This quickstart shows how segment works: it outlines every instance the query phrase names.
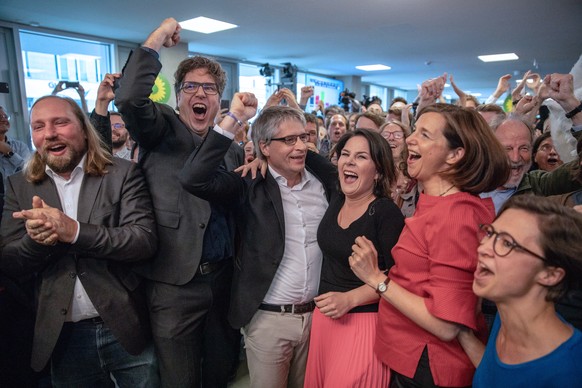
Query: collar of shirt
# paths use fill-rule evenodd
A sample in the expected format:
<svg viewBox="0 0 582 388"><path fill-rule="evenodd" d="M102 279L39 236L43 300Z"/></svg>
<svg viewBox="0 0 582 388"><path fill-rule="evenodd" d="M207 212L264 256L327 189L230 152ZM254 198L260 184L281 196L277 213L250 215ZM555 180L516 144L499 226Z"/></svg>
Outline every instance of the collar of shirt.
<svg viewBox="0 0 582 388"><path fill-rule="evenodd" d="M291 188L297 190L301 190L311 179L312 175L305 169L304 169L301 175L301 181L296 185ZM280 186L284 187L288 187L287 184L287 179L277 172L269 165L268 167L269 171L274 178Z"/></svg>
<svg viewBox="0 0 582 388"><path fill-rule="evenodd" d="M70 181L77 177L80 174L84 175L84 166L86 159L87 155L85 154L82 158L80 162L78 164L73 170L71 174L71 178L68 180L62 177L48 166L49 165L45 165L45 171L53 180L55 179L59 179L67 181Z"/></svg>

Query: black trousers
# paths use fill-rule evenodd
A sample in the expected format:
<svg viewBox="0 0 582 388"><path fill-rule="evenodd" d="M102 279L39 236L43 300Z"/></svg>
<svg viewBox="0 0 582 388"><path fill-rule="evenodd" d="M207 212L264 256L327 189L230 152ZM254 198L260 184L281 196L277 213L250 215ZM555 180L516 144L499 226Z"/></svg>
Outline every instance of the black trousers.
<svg viewBox="0 0 582 388"><path fill-rule="evenodd" d="M34 372L30 366L34 331L35 314L33 304L34 278L22 283L18 283L0 273L0 388L18 387L25 388L34 388L38 387L43 375Z"/></svg>
<svg viewBox="0 0 582 388"><path fill-rule="evenodd" d="M228 260L222 268L205 275L198 274L188 283L181 286L152 282L148 288L148 297L154 341L159 363L162 386L176 388L184 387L201 388L226 388L230 377L237 369L241 334L228 324L227 318L233 270L232 260Z"/></svg>
<svg viewBox="0 0 582 388"><path fill-rule="evenodd" d="M391 369L391 379L390 388L439 388L435 385L430 368L427 348L425 346L413 378L410 378L399 373Z"/></svg>

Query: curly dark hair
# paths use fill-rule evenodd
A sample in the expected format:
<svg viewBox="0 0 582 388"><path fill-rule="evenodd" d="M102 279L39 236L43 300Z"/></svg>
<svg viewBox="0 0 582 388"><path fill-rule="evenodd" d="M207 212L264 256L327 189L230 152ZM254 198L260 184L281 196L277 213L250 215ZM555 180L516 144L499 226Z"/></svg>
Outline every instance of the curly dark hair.
<svg viewBox="0 0 582 388"><path fill-rule="evenodd" d="M174 76L175 79L174 88L176 95L178 95L182 83L187 73L196 69L206 69L213 78L218 88L219 95L222 95L225 88L227 79L226 74L219 63L213 59L206 57L197 55L184 60L179 64Z"/></svg>

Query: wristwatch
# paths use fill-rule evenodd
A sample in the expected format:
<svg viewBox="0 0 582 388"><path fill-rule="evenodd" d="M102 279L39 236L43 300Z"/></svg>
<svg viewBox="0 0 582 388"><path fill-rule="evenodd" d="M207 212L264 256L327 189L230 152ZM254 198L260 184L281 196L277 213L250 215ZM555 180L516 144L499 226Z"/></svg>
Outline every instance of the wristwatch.
<svg viewBox="0 0 582 388"><path fill-rule="evenodd" d="M390 282L390 278L388 277L385 278L384 282L379 283L376 288L376 292L380 295L384 293L388 290L388 287Z"/></svg>
<svg viewBox="0 0 582 388"><path fill-rule="evenodd" d="M9 158L11 158L14 154L14 152L12 151L10 151L6 154L4 154L4 157Z"/></svg>

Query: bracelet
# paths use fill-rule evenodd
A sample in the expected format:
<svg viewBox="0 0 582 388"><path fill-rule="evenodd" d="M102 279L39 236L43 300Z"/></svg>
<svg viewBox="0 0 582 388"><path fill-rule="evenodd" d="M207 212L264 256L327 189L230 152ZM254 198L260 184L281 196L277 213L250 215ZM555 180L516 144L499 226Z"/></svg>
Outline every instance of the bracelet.
<svg viewBox="0 0 582 388"><path fill-rule="evenodd" d="M229 111L229 112L226 113L226 115L232 118L239 126L243 126L243 122L236 117L233 113Z"/></svg>
<svg viewBox="0 0 582 388"><path fill-rule="evenodd" d="M571 111L565 114L566 118L570 119L580 112L582 111L582 103L579 105Z"/></svg>

